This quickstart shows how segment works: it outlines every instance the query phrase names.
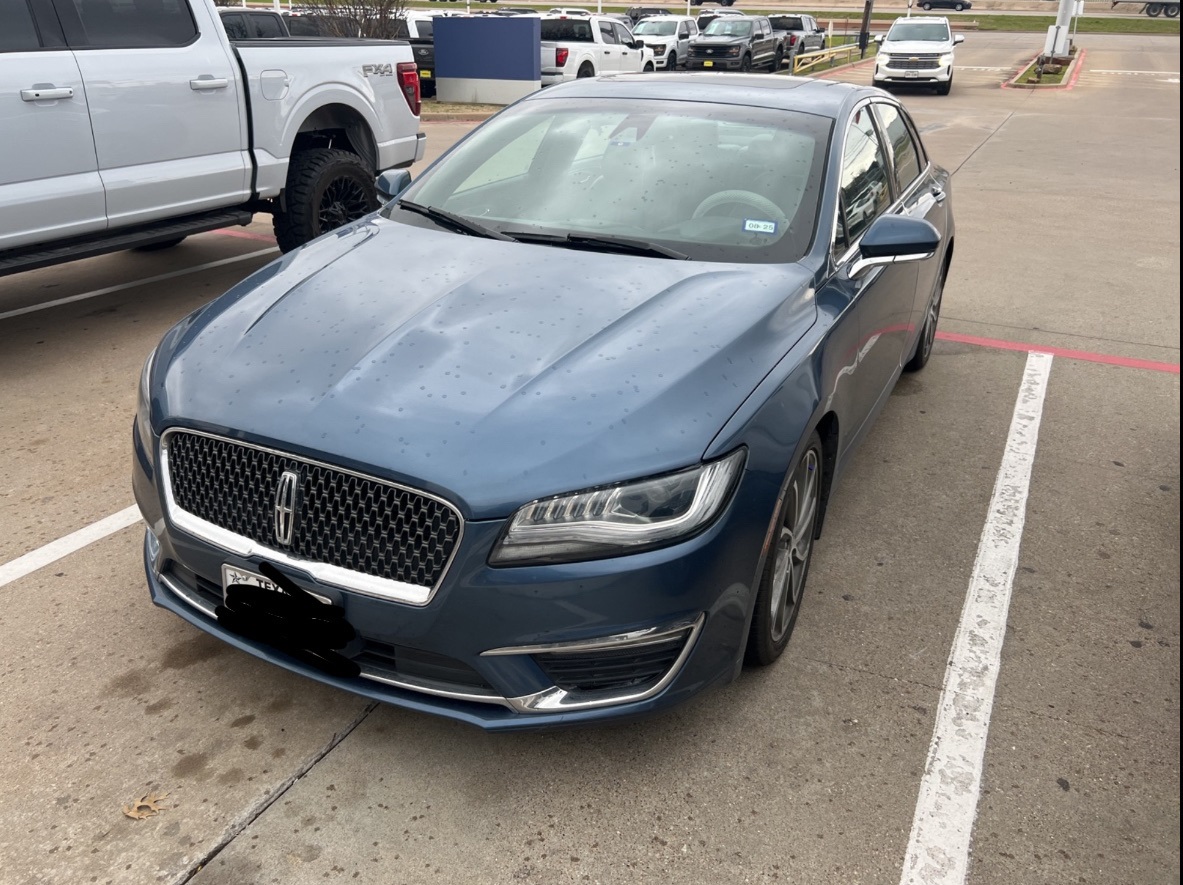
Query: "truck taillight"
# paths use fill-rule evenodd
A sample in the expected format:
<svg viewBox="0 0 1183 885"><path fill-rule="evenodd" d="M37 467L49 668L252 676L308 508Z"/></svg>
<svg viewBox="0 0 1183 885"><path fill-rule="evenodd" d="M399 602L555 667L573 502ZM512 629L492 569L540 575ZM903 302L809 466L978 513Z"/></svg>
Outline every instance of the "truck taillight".
<svg viewBox="0 0 1183 885"><path fill-rule="evenodd" d="M795 45L795 44L797 40L797 36L795 35L790 35L789 38L789 45L791 46Z"/></svg>
<svg viewBox="0 0 1183 885"><path fill-rule="evenodd" d="M414 116L420 116L421 102L420 83L418 73L417 64L413 62L399 62L396 70L399 86L403 93L409 108Z"/></svg>
<svg viewBox="0 0 1183 885"><path fill-rule="evenodd" d="M569 56L569 49L560 47L556 49L556 67L565 67Z"/></svg>

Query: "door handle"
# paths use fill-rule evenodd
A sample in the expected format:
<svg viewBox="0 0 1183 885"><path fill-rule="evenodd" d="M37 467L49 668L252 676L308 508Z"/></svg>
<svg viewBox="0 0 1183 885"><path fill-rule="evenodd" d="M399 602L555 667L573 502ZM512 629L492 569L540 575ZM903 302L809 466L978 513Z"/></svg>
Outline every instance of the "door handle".
<svg viewBox="0 0 1183 885"><path fill-rule="evenodd" d="M22 101L31 102L64 99L69 99L73 97L74 91L72 87L56 87L50 86L36 86L32 88L21 90L20 94Z"/></svg>
<svg viewBox="0 0 1183 885"><path fill-rule="evenodd" d="M939 187L934 186L931 191L932 196L936 202L942 202L946 197L945 191Z"/></svg>
<svg viewBox="0 0 1183 885"><path fill-rule="evenodd" d="M203 75L195 79L190 80L191 89L198 91L206 91L225 88L230 84L227 78L214 78L208 75Z"/></svg>

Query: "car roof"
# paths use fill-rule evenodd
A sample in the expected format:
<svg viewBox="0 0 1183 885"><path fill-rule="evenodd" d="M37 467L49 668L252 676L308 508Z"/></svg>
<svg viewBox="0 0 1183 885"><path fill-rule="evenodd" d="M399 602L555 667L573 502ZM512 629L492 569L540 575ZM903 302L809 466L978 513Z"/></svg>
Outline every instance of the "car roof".
<svg viewBox="0 0 1183 885"><path fill-rule="evenodd" d="M646 16L640 19L638 23L649 19L673 22L692 22L696 21L695 17L691 16L666 14L658 16Z"/></svg>
<svg viewBox="0 0 1183 885"><path fill-rule="evenodd" d="M706 73L658 73L605 75L594 78L580 79L549 87L524 98L523 102L543 101L558 98L633 98L645 100L666 100L743 105L804 112L834 119L841 117L847 107L865 96L883 98L883 92L868 87L837 81L784 76L710 72Z"/></svg>
<svg viewBox="0 0 1183 885"><path fill-rule="evenodd" d="M899 22L932 23L949 23L949 18L942 16L904 16L896 19L893 23L893 25Z"/></svg>

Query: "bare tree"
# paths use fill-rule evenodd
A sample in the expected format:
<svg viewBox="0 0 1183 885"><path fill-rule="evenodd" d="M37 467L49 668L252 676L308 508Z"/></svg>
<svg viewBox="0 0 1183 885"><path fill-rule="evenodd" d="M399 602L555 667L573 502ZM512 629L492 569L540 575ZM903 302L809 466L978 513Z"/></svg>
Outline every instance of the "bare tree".
<svg viewBox="0 0 1183 885"><path fill-rule="evenodd" d="M407 6L407 0L299 0L299 11L306 14L313 14L324 17L325 32L334 36L351 37L364 37L390 39L406 34L406 26L400 27L400 21L403 17Z"/></svg>

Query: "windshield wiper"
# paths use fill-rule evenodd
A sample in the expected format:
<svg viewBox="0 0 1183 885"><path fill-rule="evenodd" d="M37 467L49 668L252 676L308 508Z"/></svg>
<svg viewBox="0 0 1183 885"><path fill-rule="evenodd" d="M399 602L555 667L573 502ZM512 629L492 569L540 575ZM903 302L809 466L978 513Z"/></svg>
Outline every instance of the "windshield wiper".
<svg viewBox="0 0 1183 885"><path fill-rule="evenodd" d="M422 205L401 198L396 202L397 207L423 216L442 225L449 226L464 234L497 240L513 242L515 238L488 227L476 221L440 208Z"/></svg>
<svg viewBox="0 0 1183 885"><path fill-rule="evenodd" d="M510 236L517 241L583 249L595 251L617 252L678 260L689 260L688 254L645 240L607 235L573 234L550 234L521 231L513 231Z"/></svg>

